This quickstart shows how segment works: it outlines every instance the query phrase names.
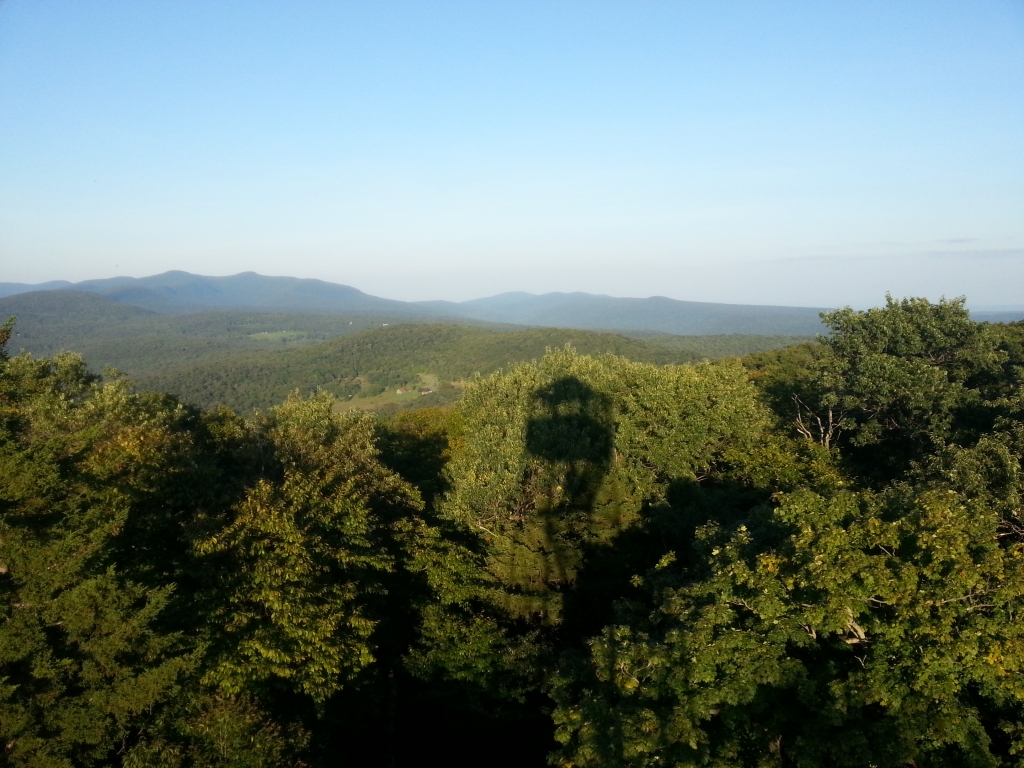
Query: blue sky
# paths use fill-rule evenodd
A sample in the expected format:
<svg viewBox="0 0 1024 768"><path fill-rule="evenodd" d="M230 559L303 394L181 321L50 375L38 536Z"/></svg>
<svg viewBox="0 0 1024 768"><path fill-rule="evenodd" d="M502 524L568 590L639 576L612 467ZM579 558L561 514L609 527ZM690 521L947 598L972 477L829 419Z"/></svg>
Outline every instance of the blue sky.
<svg viewBox="0 0 1024 768"><path fill-rule="evenodd" d="M570 291L750 303L866 306L895 295L967 295L972 306L1024 305L1024 2L446 2L117 2L8 0L0 5L0 282L155 274L172 268L212 275L251 271L335 280L386 297L466 299L506 291Z"/></svg>

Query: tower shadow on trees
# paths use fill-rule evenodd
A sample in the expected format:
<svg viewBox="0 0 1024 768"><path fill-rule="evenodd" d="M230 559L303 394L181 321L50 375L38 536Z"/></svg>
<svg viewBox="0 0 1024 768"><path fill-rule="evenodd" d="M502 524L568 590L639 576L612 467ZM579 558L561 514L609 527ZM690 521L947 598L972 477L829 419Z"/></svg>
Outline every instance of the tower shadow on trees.
<svg viewBox="0 0 1024 768"><path fill-rule="evenodd" d="M526 424L525 445L527 454L538 461L527 482L534 501L533 520L522 520L522 545L533 552L535 558L524 563L526 571L513 580L547 595L550 612L544 623L560 623L564 598L571 589L582 566L587 545L593 534L595 504L611 464L614 450L614 411L609 398L576 377L562 377L538 390L533 396L532 413Z"/></svg>
<svg viewBox="0 0 1024 768"><path fill-rule="evenodd" d="M596 633L611 620L614 602L632 590L629 577L648 567L651 531L647 524L651 511L638 502L615 461L616 415L612 398L574 377L563 377L535 393L535 414L527 424L526 445L528 453L540 460L550 477L546 481L558 491L546 508L538 509L551 547L551 557L562 579L548 586L558 591L560 612L555 630L557 646L573 645Z"/></svg>
<svg viewBox="0 0 1024 768"><path fill-rule="evenodd" d="M557 607L571 589L581 564L591 525L593 509L613 457L614 413L610 399L576 377L561 377L532 393L524 435L527 468L522 479L522 508L511 509L510 530L515 530L516 552L504 562L510 563L506 582L509 600L522 609L518 613L530 623L547 624L547 632L557 632ZM431 761L454 767L485 764L499 768L540 768L548 763L548 755L556 749L546 696L539 690L522 702L492 699L472 685L453 682L428 682L405 678L402 682L403 693L399 705L399 740L395 768ZM553 611L535 610L538 606L554 607Z"/></svg>

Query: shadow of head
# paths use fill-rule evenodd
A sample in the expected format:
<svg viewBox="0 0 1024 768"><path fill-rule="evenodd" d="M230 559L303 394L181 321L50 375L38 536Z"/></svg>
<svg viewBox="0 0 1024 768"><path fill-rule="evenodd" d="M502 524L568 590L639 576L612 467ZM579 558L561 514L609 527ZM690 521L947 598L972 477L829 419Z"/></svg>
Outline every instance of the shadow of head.
<svg viewBox="0 0 1024 768"><path fill-rule="evenodd" d="M549 462L574 465L580 470L585 465L602 471L611 461L614 436L613 412L609 399L575 377L563 377L536 391L534 414L527 423L526 440L527 451L534 456Z"/></svg>

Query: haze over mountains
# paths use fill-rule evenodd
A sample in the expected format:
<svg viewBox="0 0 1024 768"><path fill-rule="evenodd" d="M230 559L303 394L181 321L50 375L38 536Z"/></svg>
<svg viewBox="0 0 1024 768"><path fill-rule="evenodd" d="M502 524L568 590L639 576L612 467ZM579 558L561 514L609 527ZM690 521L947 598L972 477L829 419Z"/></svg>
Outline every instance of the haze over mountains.
<svg viewBox="0 0 1024 768"><path fill-rule="evenodd" d="M98 294L116 302L167 314L229 309L335 314L377 314L414 316L426 319L457 318L524 325L658 332L674 334L814 334L820 330L819 308L737 305L682 301L660 297L644 298L619 298L581 293L553 293L542 295L511 293L463 302L434 301L404 302L373 296L348 286L311 279L263 276L250 272L224 277L208 277L177 271L141 278L122 277L73 283L58 281L36 285L0 283L0 296L43 290L72 290Z"/></svg>
<svg viewBox="0 0 1024 768"><path fill-rule="evenodd" d="M330 313L411 312L408 303L370 296L352 287L316 280L285 277L267 277L250 272L224 277L208 277L181 271L170 271L163 274L141 278L121 277L85 281L74 283L58 281L36 285L0 283L0 296L39 290L73 290L99 294L114 301L158 312L184 313L221 309L260 309L270 311L296 311Z"/></svg>
<svg viewBox="0 0 1024 768"><path fill-rule="evenodd" d="M221 277L200 276L180 270L142 278L119 277L78 282L56 281L39 284L0 283L0 297L39 290L70 290L97 294L118 303L164 313L186 313L225 309L256 311L403 316L427 319L455 318L520 325L695 335L722 334L774 334L813 335L821 330L819 314L824 308L729 304L673 300L665 297L622 298L584 293L550 293L542 295L514 292L462 302L438 301L405 302L373 296L349 286L312 279L264 276L251 272ZM1002 321L1022 319L1023 311L975 312L975 318Z"/></svg>

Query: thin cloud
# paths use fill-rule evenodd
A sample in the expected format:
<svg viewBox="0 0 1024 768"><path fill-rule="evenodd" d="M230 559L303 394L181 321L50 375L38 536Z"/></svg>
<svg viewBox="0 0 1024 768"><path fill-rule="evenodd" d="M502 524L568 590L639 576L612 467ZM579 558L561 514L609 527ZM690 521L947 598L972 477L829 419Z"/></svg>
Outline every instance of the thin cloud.
<svg viewBox="0 0 1024 768"><path fill-rule="evenodd" d="M976 259L993 260L997 259L1014 260L1024 258L1024 248L1008 248L1004 249L965 249L918 251L900 254L866 255L841 255L829 254L781 257L749 262L754 263L819 262L875 262L908 261L917 259L936 260L971 260Z"/></svg>
<svg viewBox="0 0 1024 768"><path fill-rule="evenodd" d="M927 258L944 259L1017 259L1024 258L1024 248L1008 248L1006 249L980 249L931 251L907 255L911 258L916 255Z"/></svg>

